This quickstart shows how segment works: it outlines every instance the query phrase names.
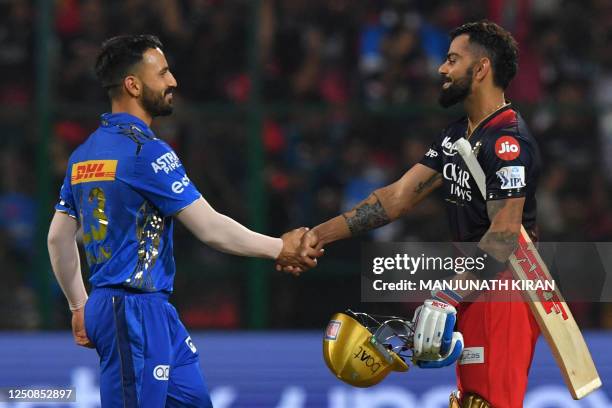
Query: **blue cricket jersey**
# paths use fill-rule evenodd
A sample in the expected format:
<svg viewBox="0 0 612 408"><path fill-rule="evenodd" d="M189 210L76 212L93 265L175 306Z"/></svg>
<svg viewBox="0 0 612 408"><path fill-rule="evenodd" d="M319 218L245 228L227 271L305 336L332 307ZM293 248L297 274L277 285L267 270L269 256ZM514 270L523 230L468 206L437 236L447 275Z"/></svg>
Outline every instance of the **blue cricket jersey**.
<svg viewBox="0 0 612 408"><path fill-rule="evenodd" d="M120 286L147 292L172 291L175 272L173 253L173 221L172 216L202 196L189 179L177 155L169 145L156 137L152 131L142 120L127 113L102 114L100 127L81 145L71 155L56 210L66 213L79 221L83 229L83 242L90 271L90 283L94 287Z"/></svg>

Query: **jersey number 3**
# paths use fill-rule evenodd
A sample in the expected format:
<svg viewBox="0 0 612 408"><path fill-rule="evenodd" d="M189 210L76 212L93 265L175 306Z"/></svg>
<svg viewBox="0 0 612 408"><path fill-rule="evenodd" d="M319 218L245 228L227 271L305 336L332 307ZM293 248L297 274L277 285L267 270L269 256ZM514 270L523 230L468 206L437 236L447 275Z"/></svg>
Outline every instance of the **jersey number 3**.
<svg viewBox="0 0 612 408"><path fill-rule="evenodd" d="M106 201L105 194L102 188L98 187L94 187L90 191L87 198L91 212L87 211L85 215L81 211L81 222L83 226L83 241L86 251L87 261L89 265L100 264L106 262L111 256L111 250L104 247L103 244L107 234L108 218L105 212L105 207Z"/></svg>

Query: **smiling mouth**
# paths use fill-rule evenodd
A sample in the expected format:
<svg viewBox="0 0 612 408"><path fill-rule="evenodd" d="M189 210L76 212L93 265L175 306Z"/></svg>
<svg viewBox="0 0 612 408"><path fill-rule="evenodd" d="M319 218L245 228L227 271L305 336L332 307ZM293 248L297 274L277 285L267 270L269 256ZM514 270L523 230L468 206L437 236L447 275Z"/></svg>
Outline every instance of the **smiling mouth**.
<svg viewBox="0 0 612 408"><path fill-rule="evenodd" d="M444 82L442 86L443 89L447 89L451 86L452 82L453 81L446 81L448 82Z"/></svg>

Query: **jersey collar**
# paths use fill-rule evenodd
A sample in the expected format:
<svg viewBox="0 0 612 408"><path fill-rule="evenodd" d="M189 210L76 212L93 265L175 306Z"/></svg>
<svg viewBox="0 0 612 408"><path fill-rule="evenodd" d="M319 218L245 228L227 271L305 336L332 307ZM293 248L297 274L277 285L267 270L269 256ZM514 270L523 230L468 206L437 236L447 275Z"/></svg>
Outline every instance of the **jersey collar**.
<svg viewBox="0 0 612 408"><path fill-rule="evenodd" d="M478 131L485 128L495 127L495 126L499 121L504 119L506 115L501 115L505 112L512 109L512 103L508 101L507 104L495 111L487 117L472 131L472 136ZM468 123L466 116L466 124Z"/></svg>
<svg viewBox="0 0 612 408"><path fill-rule="evenodd" d="M122 112L118 113L105 113L101 115L101 127L135 127L143 133L149 136L154 136L153 132L150 128L144 121L137 117L128 113Z"/></svg>

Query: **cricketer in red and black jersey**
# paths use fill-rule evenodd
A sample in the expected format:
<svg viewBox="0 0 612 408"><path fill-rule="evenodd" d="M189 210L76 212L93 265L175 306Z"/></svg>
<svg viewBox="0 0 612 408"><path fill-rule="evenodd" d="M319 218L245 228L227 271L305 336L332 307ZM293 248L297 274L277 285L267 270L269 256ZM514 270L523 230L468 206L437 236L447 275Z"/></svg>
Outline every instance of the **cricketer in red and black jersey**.
<svg viewBox="0 0 612 408"><path fill-rule="evenodd" d="M536 216L536 201L535 192L541 165L539 148L520 114L507 104L487 118L475 129L469 139L472 146L476 146L476 156L486 176L486 195L488 200L525 197L522 223L531 236L535 236ZM454 147L454 142L467 134L468 118L464 117L443 129L438 139L434 141L420 163L443 174L443 190L453 241L479 241L489 228L490 224L485 201L480 193L474 180L463 160Z"/></svg>

